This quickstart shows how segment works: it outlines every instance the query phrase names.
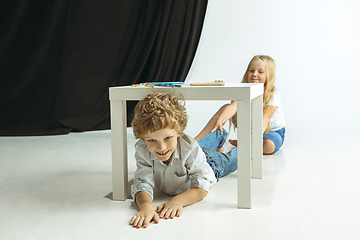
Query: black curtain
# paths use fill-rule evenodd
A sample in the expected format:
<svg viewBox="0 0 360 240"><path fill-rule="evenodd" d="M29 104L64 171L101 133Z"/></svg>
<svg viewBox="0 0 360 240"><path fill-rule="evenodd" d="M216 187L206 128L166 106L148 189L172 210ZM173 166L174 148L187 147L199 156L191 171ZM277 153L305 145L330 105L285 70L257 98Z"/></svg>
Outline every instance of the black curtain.
<svg viewBox="0 0 360 240"><path fill-rule="evenodd" d="M192 63L197 47L201 32L207 4L207 0L88 0L84 1L68 0L49 0L45 1L25 0L0 2L0 135L5 136L66 134L71 131L82 131L110 129L108 87L119 86L149 81L184 81ZM129 110L133 108L130 103Z"/></svg>

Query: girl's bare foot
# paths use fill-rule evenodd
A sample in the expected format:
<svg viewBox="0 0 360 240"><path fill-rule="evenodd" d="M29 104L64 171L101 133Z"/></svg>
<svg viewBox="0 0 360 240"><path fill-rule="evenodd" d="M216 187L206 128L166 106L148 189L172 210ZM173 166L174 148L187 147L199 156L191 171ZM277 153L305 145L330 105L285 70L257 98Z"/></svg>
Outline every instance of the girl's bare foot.
<svg viewBox="0 0 360 240"><path fill-rule="evenodd" d="M216 149L216 151L221 152L225 151L224 150L224 147L222 147L219 149L220 148Z"/></svg>
<svg viewBox="0 0 360 240"><path fill-rule="evenodd" d="M229 141L233 146L237 147L237 140L232 140L230 139Z"/></svg>

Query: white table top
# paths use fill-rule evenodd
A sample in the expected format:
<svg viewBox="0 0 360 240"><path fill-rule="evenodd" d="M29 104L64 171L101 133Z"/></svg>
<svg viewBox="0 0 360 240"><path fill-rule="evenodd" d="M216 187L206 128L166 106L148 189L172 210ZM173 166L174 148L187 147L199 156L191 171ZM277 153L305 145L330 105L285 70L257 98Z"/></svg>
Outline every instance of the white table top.
<svg viewBox="0 0 360 240"><path fill-rule="evenodd" d="M263 94L263 83L228 83L224 86L192 86L185 84L181 87L165 87L161 86L149 87L142 86L134 87L129 86L113 87L109 88L110 94L109 94L111 102L112 101L131 100L140 100L144 98L147 94L155 92L167 92L171 94L179 97L181 94L185 100L229 100L248 101L253 99L262 94Z"/></svg>

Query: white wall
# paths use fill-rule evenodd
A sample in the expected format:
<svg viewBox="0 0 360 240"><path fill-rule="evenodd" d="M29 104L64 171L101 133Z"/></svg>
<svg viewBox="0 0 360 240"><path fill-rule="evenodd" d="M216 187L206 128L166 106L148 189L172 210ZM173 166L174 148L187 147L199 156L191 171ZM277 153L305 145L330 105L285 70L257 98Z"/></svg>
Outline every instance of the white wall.
<svg viewBox="0 0 360 240"><path fill-rule="evenodd" d="M319 136L334 137L334 135L347 137L359 134L359 110L360 64L360 16L358 12L360 5L360 1L354 0L343 0L339 1L325 0L309 0L297 1L275 0L254 0L250 1L236 0L209 0L208 9L198 50L186 82L212 81L216 79L222 79L228 82L238 82L242 77L249 61L255 54L265 54L273 57L277 65L277 79L275 85L282 93L284 109L287 121L287 134L294 136ZM188 106L190 117L190 124L194 121L191 117L196 105L191 102ZM209 109L209 117L215 110Z"/></svg>

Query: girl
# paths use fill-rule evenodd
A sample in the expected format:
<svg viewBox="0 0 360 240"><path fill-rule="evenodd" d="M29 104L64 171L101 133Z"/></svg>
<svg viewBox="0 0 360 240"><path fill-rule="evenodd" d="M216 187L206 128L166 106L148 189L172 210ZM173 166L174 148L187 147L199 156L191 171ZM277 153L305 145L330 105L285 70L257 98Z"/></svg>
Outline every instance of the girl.
<svg viewBox="0 0 360 240"><path fill-rule="evenodd" d="M272 154L278 151L284 142L285 126L286 124L282 108L281 99L281 94L274 86L276 71L276 66L274 61L271 57L264 55L256 55L250 62L246 71L243 77L242 83L264 83L263 106L263 154ZM222 126L226 121L230 120L230 126L234 123L234 128L237 127L236 110L237 112L237 101L233 100L230 104L226 104L219 109L204 128L194 139L198 141L210 133L218 129L223 133ZM237 146L237 140L228 140L232 145Z"/></svg>

